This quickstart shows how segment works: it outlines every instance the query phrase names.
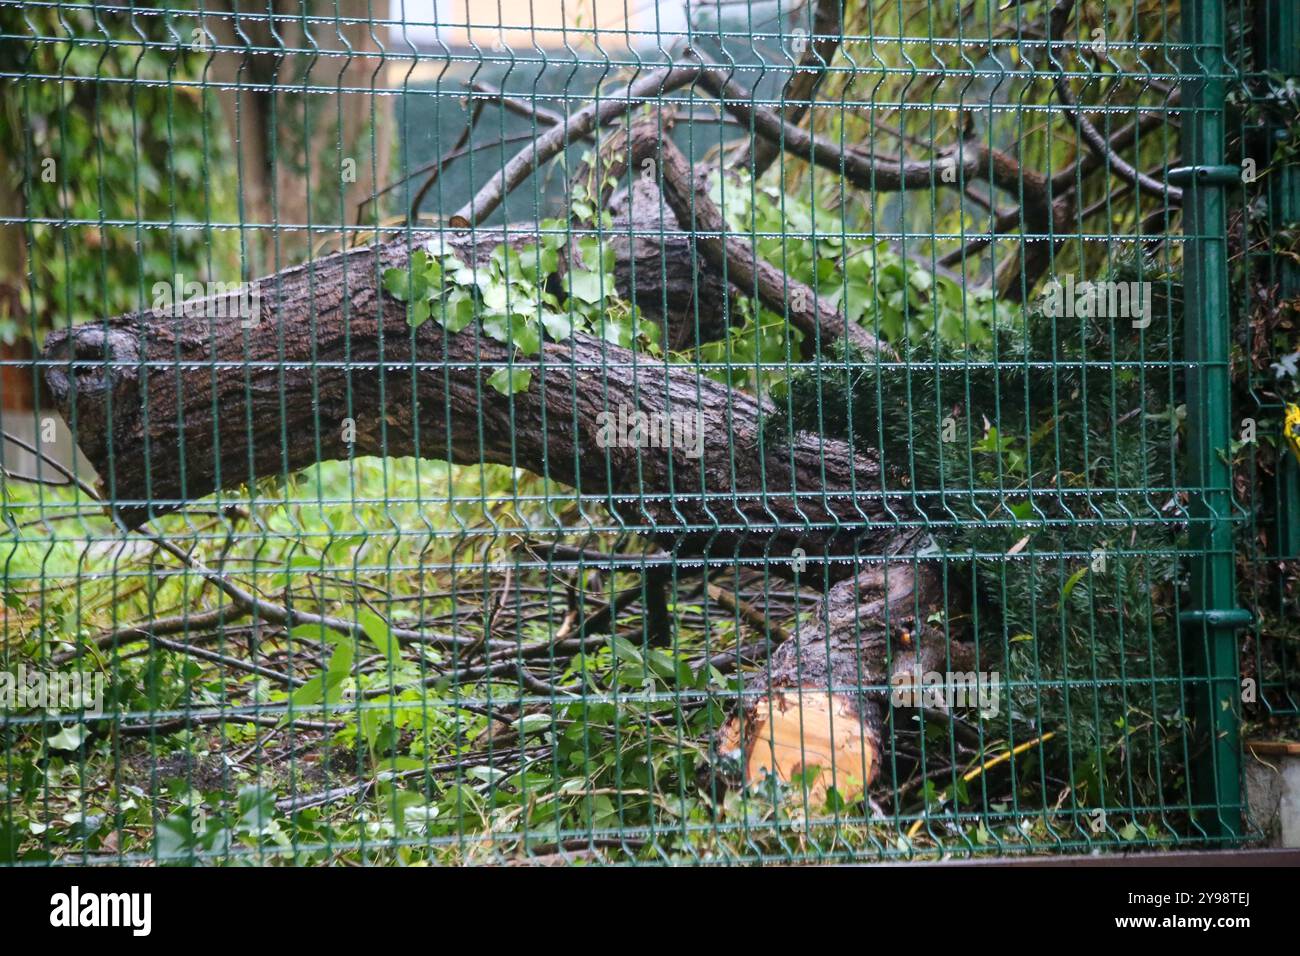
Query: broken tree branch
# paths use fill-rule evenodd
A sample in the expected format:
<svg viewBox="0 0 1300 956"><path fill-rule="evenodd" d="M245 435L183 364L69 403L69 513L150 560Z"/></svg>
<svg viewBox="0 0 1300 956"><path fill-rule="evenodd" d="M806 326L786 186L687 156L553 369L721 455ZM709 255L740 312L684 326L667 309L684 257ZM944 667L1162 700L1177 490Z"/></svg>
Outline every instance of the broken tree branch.
<svg viewBox="0 0 1300 956"><path fill-rule="evenodd" d="M1055 81L1055 88L1068 116L1075 122L1081 137L1097 159L1100 166L1104 166L1125 182L1150 195L1163 199L1170 205L1181 205L1183 198L1183 189L1159 181L1137 169L1125 160L1113 149L1109 140L1101 134L1079 108L1068 88L1067 80L1063 73L1058 72Z"/></svg>
<svg viewBox="0 0 1300 956"><path fill-rule="evenodd" d="M487 377L512 359L506 347L482 335L477 325L452 336L430 321L413 330L406 322L405 307L382 293L378 278L387 267L406 267L413 248L426 248L428 237L337 253L258 281L263 318L246 329L230 307L227 318L179 317L163 310L123 316L51 333L43 362L48 385L109 493L117 516L130 528L222 488L326 460L368 455L413 456L526 468L603 501L633 529L653 517L655 529L691 553L757 557L802 546L811 554L850 554L864 528L883 541L906 504L881 496L875 455L812 435L796 434L792 449L765 451L760 433L764 402L700 377L695 369L657 361L586 335L544 344L534 360L514 363L535 371L529 389L507 397L486 384ZM698 413L706 439L699 460L680 449L602 448L600 413L621 405L653 415ZM485 262L493 246L482 233L446 237L467 261ZM355 442L345 442L343 420L355 419Z"/></svg>
<svg viewBox="0 0 1300 956"><path fill-rule="evenodd" d="M811 101L842 41L843 23L843 0L816 0L812 21L812 37L800 54L799 60L783 89L781 117L790 124L797 124L809 110ZM754 180L762 175L782 153L781 143L765 137L754 136L734 153L727 165L733 168L748 168Z"/></svg>
<svg viewBox="0 0 1300 956"><path fill-rule="evenodd" d="M623 90L595 100L587 106L568 116L563 123L552 127L539 135L526 147L505 163L503 167L451 221L468 226L477 226L499 206L506 196L538 168L555 157L573 142L588 135L597 127L609 122L635 104L658 98L693 81L700 71L694 66L683 68L663 68L633 81Z"/></svg>
<svg viewBox="0 0 1300 956"><path fill-rule="evenodd" d="M1007 230L1018 224L1029 237L1024 240L1021 256L1007 259L998 270L996 284L999 295L1019 301L1048 266L1053 242L1047 236L1053 231L1065 231L1071 206L1067 196L1054 201L1047 177L1026 168L1007 153L965 138L953 148L927 160L883 161L878 157L841 146L787 123L771 111L755 105L745 92L715 71L701 70L699 84L718 98L723 108L743 122L751 123L756 132L770 141L783 143L789 152L836 173L859 188L872 192L933 188L964 189L970 179L981 179L1019 199L1021 207L998 218Z"/></svg>
<svg viewBox="0 0 1300 956"><path fill-rule="evenodd" d="M1046 32L1049 39L1047 60L1053 73L1054 88L1065 109L1066 114L1075 124L1082 138L1098 161L1126 182L1145 192L1163 199L1170 204L1181 204L1183 190L1157 181L1142 173L1118 155L1106 138L1096 128L1077 105L1069 89L1067 73L1055 54L1065 34L1066 27L1075 4L1075 0L1058 0L1046 16Z"/></svg>
<svg viewBox="0 0 1300 956"><path fill-rule="evenodd" d="M751 295L771 311L784 316L803 333L809 346L846 339L869 354L890 351L863 327L845 317L822 296L757 255L751 244L730 232L722 214L710 196L707 176L694 176L685 158L672 141L661 135L656 122L637 123L626 131L626 152L617 149L602 172L618 180L629 168L640 169L646 159L656 162L664 200L682 228L690 233L701 256L743 294Z"/></svg>

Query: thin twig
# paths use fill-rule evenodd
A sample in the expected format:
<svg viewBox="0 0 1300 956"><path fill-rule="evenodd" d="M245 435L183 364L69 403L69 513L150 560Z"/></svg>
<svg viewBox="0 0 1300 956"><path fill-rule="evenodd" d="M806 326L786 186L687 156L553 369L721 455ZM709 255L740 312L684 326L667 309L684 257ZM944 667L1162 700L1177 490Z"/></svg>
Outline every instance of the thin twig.
<svg viewBox="0 0 1300 956"><path fill-rule="evenodd" d="M707 590L709 598L740 617L747 624L761 635L768 636L775 642L780 643L790 640L790 632L781 625L771 620L769 616L721 586L710 583Z"/></svg>
<svg viewBox="0 0 1300 956"><path fill-rule="evenodd" d="M429 175L412 200L408 217L410 222L416 222L423 201L428 192L437 181L442 171L451 161L450 156L444 155L432 168ZM455 153L465 147L481 115L485 103L481 101L475 103L470 113L469 120L450 152Z"/></svg>
<svg viewBox="0 0 1300 956"><path fill-rule="evenodd" d="M1078 106L1069 89L1067 74L1054 55L1049 55L1048 60L1054 73L1054 87L1067 115L1076 125L1082 138L1094 155L1120 178L1144 192L1166 200L1169 204L1181 204L1184 192L1179 188L1156 180L1138 170L1112 150L1108 141L1096 128ZM1062 37L1075 0L1059 0L1048 16L1049 27L1048 34L1053 38Z"/></svg>
<svg viewBox="0 0 1300 956"><path fill-rule="evenodd" d="M335 731L344 726L339 723L312 721L273 715L235 714L220 712L203 712L184 715L153 723L143 724L117 724L116 729L120 735L137 736L156 734L170 734L193 724L204 725L216 723L240 723L261 726L292 726L299 729L322 731Z"/></svg>
<svg viewBox="0 0 1300 956"><path fill-rule="evenodd" d="M188 630L200 631L241 620L249 615L248 609L230 605L222 605L211 610L148 621L144 621L103 632L81 643L75 649L53 656L52 663L58 667L84 655L92 648L101 649L117 644L151 640L158 636L178 633Z"/></svg>
<svg viewBox="0 0 1300 956"><path fill-rule="evenodd" d="M533 119L547 126L554 126L564 122L565 115L518 97L512 96L481 81L474 81L469 85L472 91L485 97L490 101L497 101L507 110L525 118Z"/></svg>

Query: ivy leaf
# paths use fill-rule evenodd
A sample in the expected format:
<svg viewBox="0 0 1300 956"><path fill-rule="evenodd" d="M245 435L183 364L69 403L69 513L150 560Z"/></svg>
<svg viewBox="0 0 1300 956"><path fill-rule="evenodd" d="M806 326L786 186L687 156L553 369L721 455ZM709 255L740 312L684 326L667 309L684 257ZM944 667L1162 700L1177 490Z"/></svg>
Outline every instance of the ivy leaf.
<svg viewBox="0 0 1300 956"><path fill-rule="evenodd" d="M553 246L544 246L539 257L541 274L537 278L537 284L541 285L543 280L553 274L557 270L559 262L559 257L557 249Z"/></svg>
<svg viewBox="0 0 1300 956"><path fill-rule="evenodd" d="M511 329L514 345L526 356L536 355L540 348L540 333L537 323L521 315L514 315L512 319L512 325Z"/></svg>
<svg viewBox="0 0 1300 956"><path fill-rule="evenodd" d="M540 335L535 321L519 313L505 314L499 313L485 317L483 323L484 332L492 338L501 343L518 347L526 355L535 354L540 347Z"/></svg>
<svg viewBox="0 0 1300 956"><path fill-rule="evenodd" d="M458 289L449 294L444 301L444 308L435 310L435 316L437 320L448 332L453 333L459 332L469 325L474 319L474 302L471 294L463 290Z"/></svg>
<svg viewBox="0 0 1300 956"><path fill-rule="evenodd" d="M507 307L510 297L507 283L500 280L494 280L484 284L480 282L480 292L485 306L490 310L503 312Z"/></svg>
<svg viewBox="0 0 1300 956"><path fill-rule="evenodd" d="M502 244L495 247L489 255L489 267L493 275L499 277L507 279L519 279L523 271L521 260L523 250L517 251L508 245Z"/></svg>
<svg viewBox="0 0 1300 956"><path fill-rule="evenodd" d="M443 264L436 258L429 258L424 273L426 281L430 288L440 291L445 283L445 274Z"/></svg>
<svg viewBox="0 0 1300 956"><path fill-rule="evenodd" d="M542 285L548 277L556 271L559 262L558 251L553 246L529 244L521 247L504 261L509 270L508 276L517 282L525 280L524 284L535 287Z"/></svg>
<svg viewBox="0 0 1300 956"><path fill-rule="evenodd" d="M851 280L846 283L845 302L844 310L847 316L854 321L859 321L875 301L875 291L873 286L866 282Z"/></svg>
<svg viewBox="0 0 1300 956"><path fill-rule="evenodd" d="M596 238L583 240L579 243L582 261L588 268L609 273L614 270L616 258L615 249L612 243L604 242Z"/></svg>
<svg viewBox="0 0 1300 956"><path fill-rule="evenodd" d="M406 301L409 287L408 274L405 269L391 268L386 270L383 275L383 287L388 294L399 301Z"/></svg>
<svg viewBox="0 0 1300 956"><path fill-rule="evenodd" d="M62 729L59 733L48 738L48 746L52 749L70 751L75 750L81 746L87 735L86 729L82 724L78 724Z"/></svg>
<svg viewBox="0 0 1300 956"><path fill-rule="evenodd" d="M481 290L488 284L488 278L483 270L472 268L457 260L450 278L455 285L465 288L477 288Z"/></svg>
<svg viewBox="0 0 1300 956"><path fill-rule="evenodd" d="M567 282L569 296L590 304L599 303L604 297L606 289L612 289L611 285L604 281L606 277L602 273L576 269L569 272Z"/></svg>
<svg viewBox="0 0 1300 956"><path fill-rule="evenodd" d="M570 315L556 313L544 310L541 314L541 321L547 333L551 339L558 342L566 340L574 331L575 321Z"/></svg>
<svg viewBox="0 0 1300 956"><path fill-rule="evenodd" d="M661 331L659 325L653 321L640 319L638 312L633 312L633 319L640 334L646 341L650 351L658 353L661 336ZM770 362L783 361L784 351L778 346L777 350L769 356L764 356L765 360Z"/></svg>
<svg viewBox="0 0 1300 956"><path fill-rule="evenodd" d="M539 229L542 234L539 239L541 244L545 249L557 250L565 244L568 227L566 221L555 218L545 218L540 221Z"/></svg>
<svg viewBox="0 0 1300 956"><path fill-rule="evenodd" d="M509 340L509 316L503 313L495 312L484 316L482 324L484 333L495 340L504 344Z"/></svg>
<svg viewBox="0 0 1300 956"><path fill-rule="evenodd" d="M502 367L495 371L488 379L488 384L503 395L509 395L526 390L529 386L531 381L531 371L526 369Z"/></svg>
<svg viewBox="0 0 1300 956"><path fill-rule="evenodd" d="M386 291L399 301L414 302L427 299L429 294L429 269L431 262L424 250L418 250L411 254L409 269L391 268L384 271L383 284Z"/></svg>
<svg viewBox="0 0 1300 956"><path fill-rule="evenodd" d="M429 256L423 248L414 250L410 257L410 267L412 272L419 274L424 273L431 261Z"/></svg>
<svg viewBox="0 0 1300 956"><path fill-rule="evenodd" d="M409 303L407 317L408 324L413 328L417 328L430 318L430 303L428 299L422 298Z"/></svg>
<svg viewBox="0 0 1300 956"><path fill-rule="evenodd" d="M601 322L601 336L606 341L624 348L632 347L633 334L629 320L618 321L611 316L607 316Z"/></svg>

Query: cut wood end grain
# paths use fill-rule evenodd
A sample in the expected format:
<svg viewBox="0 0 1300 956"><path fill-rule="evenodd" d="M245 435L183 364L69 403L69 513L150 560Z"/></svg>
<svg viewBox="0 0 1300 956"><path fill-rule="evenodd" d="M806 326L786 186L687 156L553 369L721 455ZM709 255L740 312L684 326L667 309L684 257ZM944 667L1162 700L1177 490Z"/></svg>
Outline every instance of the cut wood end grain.
<svg viewBox="0 0 1300 956"><path fill-rule="evenodd" d="M745 720L736 717L723 728L721 744L725 752L742 752L746 783L759 783L769 772L785 783L798 779L807 790L810 806L821 807L831 786L849 803L862 797L871 781L877 763L876 746L867 733L852 701L845 697L811 689L776 690L758 700ZM799 786L794 787L794 796L802 798ZM811 778L806 773L815 767L817 772ZM742 742L742 725L746 726Z"/></svg>

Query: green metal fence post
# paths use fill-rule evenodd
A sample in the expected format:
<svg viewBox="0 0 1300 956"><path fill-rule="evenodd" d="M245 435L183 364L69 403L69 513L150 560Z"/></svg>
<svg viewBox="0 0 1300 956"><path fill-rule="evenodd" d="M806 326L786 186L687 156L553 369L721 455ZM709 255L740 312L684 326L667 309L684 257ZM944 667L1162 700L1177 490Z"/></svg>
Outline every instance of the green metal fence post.
<svg viewBox="0 0 1300 956"><path fill-rule="evenodd" d="M1241 833L1239 694L1234 628L1240 624L1236 610L1232 522L1231 469L1228 460L1230 436L1229 300L1224 189L1235 177L1223 165L1225 122L1224 4L1218 0L1183 4L1185 52L1183 151L1189 165L1184 172L1185 351L1187 363L1188 485L1192 512L1190 610L1181 616L1186 653L1185 667L1194 680L1195 715L1201 746L1191 773L1198 823L1214 836L1232 838Z"/></svg>

